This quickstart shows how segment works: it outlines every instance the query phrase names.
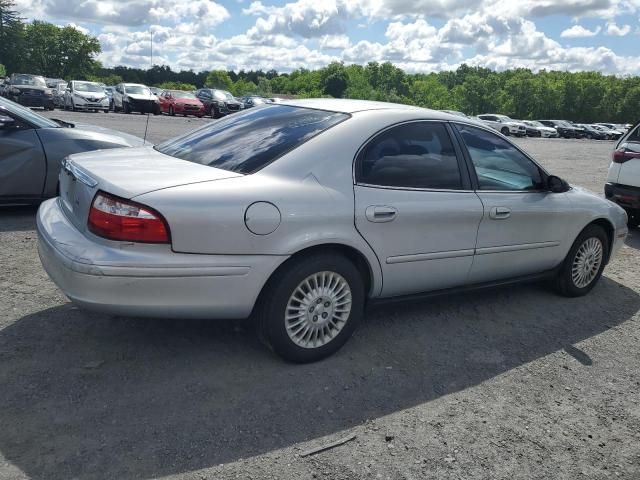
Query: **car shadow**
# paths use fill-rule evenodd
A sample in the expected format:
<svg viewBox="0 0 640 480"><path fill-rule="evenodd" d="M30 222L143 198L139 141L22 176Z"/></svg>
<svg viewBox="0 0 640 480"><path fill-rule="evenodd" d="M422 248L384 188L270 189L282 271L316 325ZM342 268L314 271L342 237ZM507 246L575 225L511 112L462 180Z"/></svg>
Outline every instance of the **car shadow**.
<svg viewBox="0 0 640 480"><path fill-rule="evenodd" d="M478 384L552 352L566 350L584 364L599 362L571 346L628 320L640 309L640 297L632 290L605 277L589 296L575 299L560 298L540 285L517 286L379 307L367 313L364 325L341 351L327 360L309 365L288 365L263 348L244 325L228 321L180 321L115 318L82 311L68 304L24 316L0 332L0 453L32 479L152 478L188 472L276 450L357 426L368 420L396 412Z"/></svg>
<svg viewBox="0 0 640 480"><path fill-rule="evenodd" d="M625 240L625 244L630 247L636 249L640 249L640 229L636 228L631 228L633 229L629 229L629 232Z"/></svg>
<svg viewBox="0 0 640 480"><path fill-rule="evenodd" d="M35 216L38 209L38 205L14 205L10 206L0 206L0 232L27 231L36 229L36 221Z"/></svg>

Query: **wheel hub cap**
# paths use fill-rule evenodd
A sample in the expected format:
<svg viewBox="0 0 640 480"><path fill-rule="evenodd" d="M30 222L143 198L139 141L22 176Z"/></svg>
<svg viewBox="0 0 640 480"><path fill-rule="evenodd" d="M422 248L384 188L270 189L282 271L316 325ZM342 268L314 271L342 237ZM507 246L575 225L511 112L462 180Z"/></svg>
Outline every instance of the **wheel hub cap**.
<svg viewBox="0 0 640 480"><path fill-rule="evenodd" d="M584 241L577 251L572 266L572 280L575 286L579 288L583 288L587 286L594 280L598 273L603 260L603 247L601 241L595 237L591 237Z"/></svg>
<svg viewBox="0 0 640 480"><path fill-rule="evenodd" d="M350 287L345 279L339 273L324 271L311 275L302 281L296 288L288 301L285 316L285 326L290 339L297 345L304 348L315 348L325 345L338 335L348 320L351 309L352 300Z"/></svg>

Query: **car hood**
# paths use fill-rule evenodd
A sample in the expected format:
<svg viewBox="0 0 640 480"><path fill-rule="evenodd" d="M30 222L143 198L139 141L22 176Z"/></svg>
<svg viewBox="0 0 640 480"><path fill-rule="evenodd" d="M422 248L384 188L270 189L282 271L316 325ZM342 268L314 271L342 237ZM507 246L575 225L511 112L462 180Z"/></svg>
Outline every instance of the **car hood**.
<svg viewBox="0 0 640 480"><path fill-rule="evenodd" d="M126 94L126 96L134 100L142 100L157 101L157 97L154 95L134 94Z"/></svg>
<svg viewBox="0 0 640 480"><path fill-rule="evenodd" d="M84 98L94 98L98 97L99 98L103 98L107 95L103 92L77 92L77 91L73 94Z"/></svg>
<svg viewBox="0 0 640 480"><path fill-rule="evenodd" d="M196 105L201 106L202 104L199 100L195 99L176 99L175 102L176 104L185 105Z"/></svg>
<svg viewBox="0 0 640 480"><path fill-rule="evenodd" d="M526 129L526 125L524 123L515 121L506 121L508 122L503 122L504 124L512 126L521 127L525 127Z"/></svg>
<svg viewBox="0 0 640 480"><path fill-rule="evenodd" d="M16 88L22 90L36 90L43 91L47 89L49 89L49 87L30 85L10 85L7 87L12 88Z"/></svg>
<svg viewBox="0 0 640 480"><path fill-rule="evenodd" d="M82 153L69 157L72 162L98 182L97 188L125 198L132 198L149 192L182 185L216 180L233 177L242 176L241 174L179 159L159 152L150 146L136 148L108 150Z"/></svg>
<svg viewBox="0 0 640 480"><path fill-rule="evenodd" d="M124 146L137 147L145 145L145 141L139 137L129 134L111 129L90 124L76 123L74 126L74 131L79 132L87 132L90 136L95 137L95 133L101 136L105 136L120 139L127 145L122 145Z"/></svg>

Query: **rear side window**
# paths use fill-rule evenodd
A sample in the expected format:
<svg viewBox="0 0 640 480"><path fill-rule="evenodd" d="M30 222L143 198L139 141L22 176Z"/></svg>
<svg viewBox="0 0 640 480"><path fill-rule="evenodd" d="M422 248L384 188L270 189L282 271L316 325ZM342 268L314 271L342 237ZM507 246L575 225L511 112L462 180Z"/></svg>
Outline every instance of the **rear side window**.
<svg viewBox="0 0 640 480"><path fill-rule="evenodd" d="M364 149L359 156L356 181L363 184L382 186L414 188L445 189L461 189L462 185L458 161L450 137L443 124L432 122L414 122L393 127L376 136Z"/></svg>
<svg viewBox="0 0 640 480"><path fill-rule="evenodd" d="M155 147L159 152L188 161L243 174L253 173L327 129L348 118L347 114L281 105L269 105L228 116L202 128L163 143Z"/></svg>

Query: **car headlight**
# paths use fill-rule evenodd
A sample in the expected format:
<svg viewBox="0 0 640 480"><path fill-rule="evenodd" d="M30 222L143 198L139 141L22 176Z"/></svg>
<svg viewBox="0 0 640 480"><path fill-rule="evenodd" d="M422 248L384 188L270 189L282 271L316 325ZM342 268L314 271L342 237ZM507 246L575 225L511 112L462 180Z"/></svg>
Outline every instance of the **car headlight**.
<svg viewBox="0 0 640 480"><path fill-rule="evenodd" d="M45 95L51 96L53 93L52 89L45 89L44 92Z"/></svg>

